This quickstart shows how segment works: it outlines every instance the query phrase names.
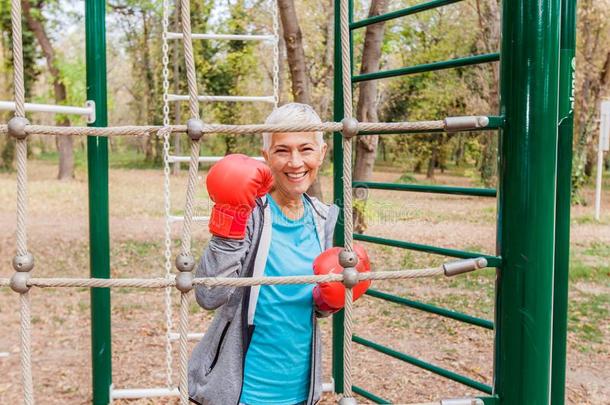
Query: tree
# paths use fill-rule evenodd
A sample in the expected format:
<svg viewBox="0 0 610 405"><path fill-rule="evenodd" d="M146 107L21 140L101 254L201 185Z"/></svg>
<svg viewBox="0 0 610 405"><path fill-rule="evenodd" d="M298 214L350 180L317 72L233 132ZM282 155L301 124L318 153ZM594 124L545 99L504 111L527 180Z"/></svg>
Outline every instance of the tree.
<svg viewBox="0 0 610 405"><path fill-rule="evenodd" d="M311 104L311 87L307 69L303 42L303 38L296 11L294 0L278 0L279 13L281 18L285 45L286 46L288 63L291 76L292 92L295 102L307 104Z"/></svg>
<svg viewBox="0 0 610 405"><path fill-rule="evenodd" d="M477 19L479 27L479 36L476 42L476 47L479 53L494 53L498 51L500 43L500 14L498 0L476 0ZM478 91L487 105L487 111L491 114L497 114L499 110L499 64L491 63L476 67L477 74L476 78ZM483 184L488 187L495 186L497 174L498 162L497 150L498 144L498 138L485 131L479 138L482 149L482 153L479 170Z"/></svg>
<svg viewBox="0 0 610 405"><path fill-rule="evenodd" d="M60 72L56 64L56 52L45 29L45 20L42 11L45 5L44 0L39 0L36 4L37 10L32 10L30 0L22 0L22 5L23 15L29 28L35 36L45 58L48 70L52 78L54 98L55 104L60 105L65 103L67 98L67 93L66 88L62 80ZM59 154L59 165L57 178L60 180L68 180L74 178L73 137L65 135L57 135L56 140L57 147ZM56 125L61 126L70 126L70 119L64 115L56 115Z"/></svg>
<svg viewBox="0 0 610 405"><path fill-rule="evenodd" d="M356 136L354 179L358 181L367 181L371 179L377 152L379 135ZM379 71L381 57L385 23L382 22L367 26L364 41L360 73L364 74ZM359 83L359 97L357 107L357 119L361 122L378 122L377 103L377 80L363 82ZM354 191L354 225L356 232L363 233L366 228L365 213L365 207L368 193L360 193L358 189ZM372 0L368 16L372 17L388 12L389 0Z"/></svg>
<svg viewBox="0 0 610 405"><path fill-rule="evenodd" d="M136 78L130 85L130 91L133 97L133 101L130 106L134 109L136 122L159 125L162 121L161 94L161 77L160 49L161 28L160 19L161 9L158 2L140 2L132 0L118 0L108 5L111 9L120 15L117 23L124 33L124 45L131 60ZM162 156L162 142L157 136L149 136L144 139L144 161L150 164L160 164Z"/></svg>
<svg viewBox="0 0 610 405"><path fill-rule="evenodd" d="M576 202L584 202L579 195L580 190L592 174L595 162L597 139L598 133L596 119L598 115L599 100L605 95L610 95L610 50L607 45L610 38L610 13L608 9L610 5L609 1L597 2L590 0L584 0L578 3L578 27L576 65L581 68L576 69L576 80L574 112L574 157L572 178L573 194Z"/></svg>
<svg viewBox="0 0 610 405"><path fill-rule="evenodd" d="M283 36L286 49L288 64L290 72L292 93L295 102L311 105L311 86L306 63L302 34L297 15L294 0L277 0L280 18L282 25ZM317 178L312 184L307 191L308 194L316 197L322 200L322 195L321 184Z"/></svg>
<svg viewBox="0 0 610 405"><path fill-rule="evenodd" d="M36 40L30 30L24 28L22 38L23 59L25 68L24 71L24 81L26 98L30 96L31 90L34 83L40 74L40 70L36 62L41 55L35 44ZM13 83L12 69L13 61L11 27L11 10L10 0L0 0L0 39L2 42L2 57L3 63L2 70L6 69L9 83ZM15 141L10 137L5 137L6 139L0 153L0 169L9 170L13 169L13 164L15 152ZM11 90L11 95L3 98L10 99L14 93ZM27 28L24 20L23 27Z"/></svg>

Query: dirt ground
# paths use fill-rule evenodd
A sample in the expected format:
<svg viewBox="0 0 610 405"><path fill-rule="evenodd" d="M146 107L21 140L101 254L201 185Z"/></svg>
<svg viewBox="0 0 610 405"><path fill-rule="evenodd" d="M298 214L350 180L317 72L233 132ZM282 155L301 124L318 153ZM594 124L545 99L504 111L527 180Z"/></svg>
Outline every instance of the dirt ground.
<svg viewBox="0 0 610 405"><path fill-rule="evenodd" d="M571 283L568 348L567 397L570 404L610 404L609 307L610 288L608 262L610 247L610 210L606 207L601 223L592 220L592 207L573 208L572 245L573 266L584 269ZM91 401L90 373L91 367L89 293L87 289L34 289L32 293L33 348L32 353L35 393L38 402L48 404L85 404ZM355 334L492 385L493 353L493 332L365 296L356 306ZM368 234L446 247L493 253L495 248L495 199L374 191L371 196ZM54 179L55 166L35 160L29 166L29 207L28 244L36 259L35 276L59 276L87 277L89 273L86 173L79 171L75 182L59 182ZM112 277L156 277L165 275L162 254L164 221L161 171L112 169L110 173L111 265ZM162 291L124 289L112 289L112 340L113 381L115 388L164 387L166 382L165 329ZM475 395L478 391L442 378L359 345L355 345L354 384L395 403L412 403ZM490 269L457 279L411 280L374 283L376 289L466 312L482 318L493 319L494 273ZM19 337L18 295L2 287L0 298L0 404L20 404ZM0 277L10 277L13 271L10 263L15 247L15 175L2 173L0 181ZM443 262L439 257L369 244L372 261L377 270L427 267ZM192 302L190 323L192 331L204 331L213 316ZM172 205L176 213L181 212L186 179L184 174L172 179ZM322 321L325 346L325 380L330 381L330 320ZM195 251L202 251L208 237L204 224L197 224L194 236ZM439 184L473 185L468 179L440 174L436 180ZM201 172L197 214L208 213ZM135 404L178 403L174 398L114 402ZM383 172L375 173L376 181L395 181L401 173ZM327 176L323 178L324 195L331 196L331 179ZM177 346L174 342L173 379L177 379ZM177 312L178 295L173 291L174 317ZM173 237L179 238L180 228L178 224L173 226ZM610 206L610 191L605 190L604 203ZM327 394L323 403L333 403L333 398Z"/></svg>

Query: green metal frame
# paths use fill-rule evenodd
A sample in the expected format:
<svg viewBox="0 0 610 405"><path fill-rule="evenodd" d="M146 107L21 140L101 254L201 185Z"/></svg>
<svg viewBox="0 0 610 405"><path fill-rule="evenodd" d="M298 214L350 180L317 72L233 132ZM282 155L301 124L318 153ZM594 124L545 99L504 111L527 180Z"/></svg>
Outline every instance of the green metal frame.
<svg viewBox="0 0 610 405"><path fill-rule="evenodd" d="M569 260L570 244L571 173L572 169L573 113L573 86L575 62L576 28L576 0L562 0L561 7L560 71L559 120L559 132L557 166L556 226L555 245L555 265L553 311L552 367L551 384L551 404L556 405L563 405L565 401L566 339L567 329Z"/></svg>
<svg viewBox="0 0 610 405"><path fill-rule="evenodd" d="M408 75L447 69L462 67L484 63L495 62L499 60L499 53L491 53L487 54L477 55L443 61L429 63L389 70L357 75L352 78L353 83Z"/></svg>
<svg viewBox="0 0 610 405"><path fill-rule="evenodd" d="M356 181L352 183L352 188L360 188L385 190L406 191L426 193L472 196L485 197L496 197L497 193L496 189L474 188L470 188L449 186L427 185L405 184L390 183L374 182Z"/></svg>
<svg viewBox="0 0 610 405"><path fill-rule="evenodd" d="M493 330L496 342L493 387L478 382L357 336L352 336L353 341L493 395L481 397L485 404L563 404L564 400L569 237L571 149L573 115L569 99L572 93L573 64L575 41L576 0L504 0L502 15L502 52L461 58L352 77L353 83L497 61L501 63L501 111L484 130L499 130L501 170L498 190L363 182L354 182L354 186L376 189L489 197L498 196L498 244L501 255L483 255L498 271L495 322L373 290L368 295ZM107 139L103 137L88 137L90 249L91 277L109 278L108 165ZM96 103L96 127L107 127L105 0L87 0L86 8L87 96ZM102 288L91 288L93 404L109 404L112 381L110 317L110 290ZM355 29L455 3L461 0L432 0L407 8L353 23L353 6L350 0L350 29ZM355 234L357 240L454 257L467 258L482 256L476 253ZM333 374L336 392L343 393L343 312L333 316ZM343 117L341 74L340 30L335 30L334 120L339 122ZM341 133L333 134L334 155L334 201L343 208ZM355 385L355 392L377 403L390 403L384 399ZM341 246L344 242L342 212L335 233L335 244ZM335 25L339 26L339 0L335 0Z"/></svg>
<svg viewBox="0 0 610 405"><path fill-rule="evenodd" d="M366 242L401 248L406 249L440 255L457 258L465 259L482 257L486 258L490 267L500 267L502 260L500 257L479 253L439 247L384 238L360 234L354 234L354 240L358 240Z"/></svg>
<svg viewBox="0 0 610 405"><path fill-rule="evenodd" d="M550 404L551 351L553 300L556 159L557 147L560 0L512 0L503 2L501 81L501 111L506 118L507 128L501 132L499 207L501 226L498 236L504 266L499 274L496 304L495 387L502 404Z"/></svg>
<svg viewBox="0 0 610 405"><path fill-rule="evenodd" d="M479 318L469 315L424 303L391 294L386 293L373 289L369 288L365 294L374 297L426 312L435 314L469 324L491 330L495 329L492 321Z"/></svg>
<svg viewBox="0 0 610 405"><path fill-rule="evenodd" d="M421 73L497 61L501 61L500 116L490 118L490 125L483 130L499 130L500 169L498 190L428 185L400 184L354 181L352 186L373 189L488 197L498 197L498 255L488 255L354 233L355 240L459 258L486 257L490 265L497 268L496 315L494 322L371 289L368 295L445 317L494 330L495 342L493 388L354 335L353 341L449 378L457 377L462 383L495 395L482 398L485 404L564 404L569 235L570 183L573 118L571 104L575 34L575 0L515 0L502 2L502 52L478 55L391 70L352 76L352 83ZM432 0L411 7L350 23L351 30L455 3L461 0ZM342 358L343 314L337 314L333 321L333 374L336 392L343 392ZM335 202L343 207L341 134L334 134L334 164ZM335 121L343 119L340 50L335 46ZM354 384L353 391L376 403L390 402ZM343 228L337 229L337 245L343 244ZM338 25L338 0L335 0L335 21ZM340 44L340 32L335 31L335 44ZM380 134L409 133L388 131Z"/></svg>
<svg viewBox="0 0 610 405"><path fill-rule="evenodd" d="M492 387L471 379L467 377L411 356L400 352L377 343L353 334L352 341L380 352L392 357L403 361L438 375L488 394L492 394Z"/></svg>
<svg viewBox="0 0 610 405"><path fill-rule="evenodd" d="M91 278L110 278L109 208L108 193L108 145L106 137L87 137L89 203L90 272ZM105 25L105 0L87 0L85 7L87 98L95 102L96 122L90 126L101 127L107 126L106 50ZM111 308L109 288L91 288L91 334L93 405L104 405L109 403L112 380L111 345Z"/></svg>

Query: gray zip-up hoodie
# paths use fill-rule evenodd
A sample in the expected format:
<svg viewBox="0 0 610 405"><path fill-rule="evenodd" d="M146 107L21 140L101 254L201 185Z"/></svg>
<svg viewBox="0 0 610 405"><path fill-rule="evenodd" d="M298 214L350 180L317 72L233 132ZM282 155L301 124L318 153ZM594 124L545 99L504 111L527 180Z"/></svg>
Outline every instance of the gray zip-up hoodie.
<svg viewBox="0 0 610 405"><path fill-rule="evenodd" d="M255 326L253 322L260 286L248 287L219 287L209 288L202 286L196 286L195 291L197 302L205 309L218 309L212 322L201 341L196 345L189 360L188 379L189 396L191 401L203 405L238 405L242 389L244 360ZM270 210L265 197L257 199L256 206L248 221L245 240L236 240L213 236L203 254L196 270L196 277L253 277L263 276L271 241L272 220ZM333 233L339 210L336 205L327 205L312 197L305 195L306 203L311 204L315 224L322 251L332 247ZM311 373L307 405L313 405L319 400L322 392L321 369L321 340L315 314L312 318L313 327Z"/></svg>

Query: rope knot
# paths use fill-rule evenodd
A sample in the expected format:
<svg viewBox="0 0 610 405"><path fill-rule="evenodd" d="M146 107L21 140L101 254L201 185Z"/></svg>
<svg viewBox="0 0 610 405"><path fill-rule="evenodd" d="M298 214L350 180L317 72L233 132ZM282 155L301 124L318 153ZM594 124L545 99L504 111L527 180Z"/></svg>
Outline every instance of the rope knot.
<svg viewBox="0 0 610 405"><path fill-rule="evenodd" d="M29 291L30 287L28 284L30 277L30 272L15 272L11 278L9 285L12 290L18 293L23 294Z"/></svg>
<svg viewBox="0 0 610 405"><path fill-rule="evenodd" d="M22 255L17 255L13 258L12 263L13 267L16 272L28 272L32 270L34 266L34 258L31 253L27 252L26 254Z"/></svg>
<svg viewBox="0 0 610 405"><path fill-rule="evenodd" d="M192 141L198 141L203 135L204 124L202 120L194 118L192 118L187 121L187 133Z"/></svg>
<svg viewBox="0 0 610 405"><path fill-rule="evenodd" d="M193 289L193 274L190 272L181 272L176 275L176 279L175 280L176 284L176 288L183 293L186 293Z"/></svg>
<svg viewBox="0 0 610 405"><path fill-rule="evenodd" d="M353 251L349 251L345 249L343 249L339 254L339 263L343 268L354 267L358 264L358 258L355 252Z"/></svg>
<svg viewBox="0 0 610 405"><path fill-rule="evenodd" d="M15 116L8 121L8 134L14 138L20 140L25 139L28 135L25 130L26 126L30 124L28 120L24 117Z"/></svg>
<svg viewBox="0 0 610 405"><path fill-rule="evenodd" d="M350 289L357 285L359 282L359 273L356 269L355 267L345 267L342 273L343 277L343 283L345 287Z"/></svg>
<svg viewBox="0 0 610 405"><path fill-rule="evenodd" d="M181 253L177 255L175 262L176 268L181 272L191 272L193 269L195 265L195 260L193 256L188 254L182 253Z"/></svg>
<svg viewBox="0 0 610 405"><path fill-rule="evenodd" d="M358 127L359 123L357 119L352 117L353 118L344 118L341 122L343 126L342 131L343 136L347 139L351 139L352 138L358 134L359 129Z"/></svg>

